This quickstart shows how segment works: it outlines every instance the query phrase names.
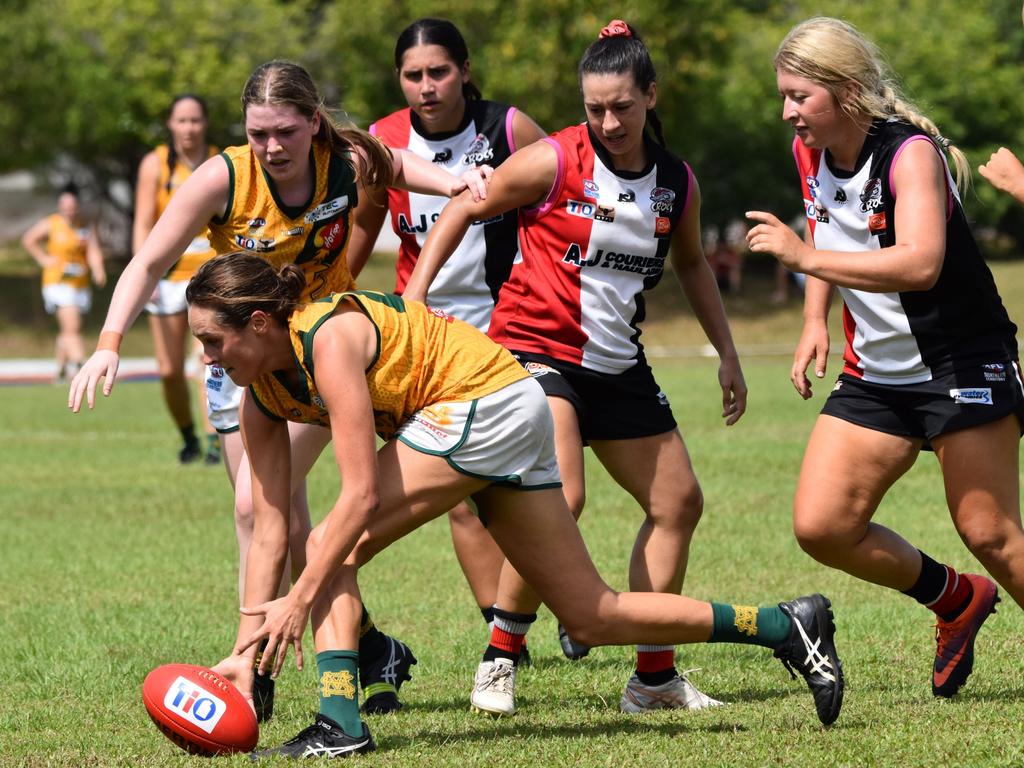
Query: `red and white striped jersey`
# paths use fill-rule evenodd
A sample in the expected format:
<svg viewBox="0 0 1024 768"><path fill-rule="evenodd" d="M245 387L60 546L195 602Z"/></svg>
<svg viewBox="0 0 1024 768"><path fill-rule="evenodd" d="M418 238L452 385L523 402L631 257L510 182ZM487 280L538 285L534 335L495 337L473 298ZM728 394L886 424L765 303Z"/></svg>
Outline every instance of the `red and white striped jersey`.
<svg viewBox="0 0 1024 768"><path fill-rule="evenodd" d="M520 210L519 234L520 254L501 293L491 324L490 336L509 349L542 354L604 373L618 373L635 365L643 356L639 326L645 316L644 292L654 287L661 278L672 234L689 204L693 177L688 165L646 138L649 166L639 173L616 172L606 151L584 124L564 129L545 139L557 152L557 176L545 201L537 208Z"/></svg>
<svg viewBox="0 0 1024 768"><path fill-rule="evenodd" d="M1016 328L1005 311L993 279L969 228L954 183L946 166L947 200L946 250L940 277L929 290L882 293L838 287L844 300L845 372L874 383L899 384L919 383L956 368L1017 359ZM926 141L939 152L925 132L904 122L875 120L852 173L831 167L826 152L806 148L797 137L793 146L803 189L804 204L816 249L860 253L891 246L896 242L895 204L898 192L894 187L893 170L902 151L913 141Z"/></svg>
<svg viewBox="0 0 1024 768"><path fill-rule="evenodd" d="M498 292L507 277L517 251L515 210L482 222L475 222L429 287L427 303L486 332ZM484 163L495 168L516 150L511 123L517 109L497 102L471 99L467 101L463 123L454 132L426 135L411 108L399 110L372 124L369 130L391 148L408 150L457 175ZM389 191L389 208L393 228L401 242L397 265L396 294L403 292L430 230L448 199L440 196L421 194L391 187Z"/></svg>

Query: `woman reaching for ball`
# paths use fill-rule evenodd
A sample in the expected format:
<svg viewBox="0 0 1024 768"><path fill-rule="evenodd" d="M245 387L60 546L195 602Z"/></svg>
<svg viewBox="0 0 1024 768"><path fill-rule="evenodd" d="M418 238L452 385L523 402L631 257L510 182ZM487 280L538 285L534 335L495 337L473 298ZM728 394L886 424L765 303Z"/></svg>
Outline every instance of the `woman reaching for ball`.
<svg viewBox="0 0 1024 768"><path fill-rule="evenodd" d="M321 707L314 723L285 744L256 756L338 756L375 749L368 727L360 721L355 682L360 605L356 571L376 553L465 498L472 498L501 550L572 634L588 644L732 642L762 645L803 675L814 696L818 717L827 725L838 717L844 679L833 641L834 628L828 601L818 594L763 608L708 603L665 593L615 593L598 576L561 492L552 421L543 390L506 350L466 323L398 296L361 291L336 294L303 305L304 275L294 265L277 269L254 255L220 256L203 266L188 288L190 324L209 363L222 365L251 394L242 402L242 432L252 466L256 523L252 548L263 555L250 563L236 649L215 670L233 679L245 678L251 666L251 647L268 641L260 668L280 672L289 646L303 665L301 638L312 616ZM336 503L308 538L306 567L286 597L274 600L288 552L290 455L287 419L330 428L342 487ZM378 452L376 436L387 441Z"/></svg>
<svg viewBox="0 0 1024 768"><path fill-rule="evenodd" d="M68 405L77 413L85 400L91 410L99 380L104 378L103 395L111 394L118 368L120 340L162 277L196 234L208 226L212 246L221 254L243 249L276 265L297 263L306 277L303 300L315 300L355 285L345 257L359 204L368 195L382 197L390 184L434 195L456 195L472 182L476 196L485 194L484 178L490 169L471 169L460 179L407 151L391 151L371 136L351 126L338 125L329 117L310 75L299 64L273 60L257 68L246 83L241 98L248 144L230 148L203 163L179 188L117 283L96 351L71 382ZM330 438L328 429L298 423L292 428L290 465L293 518L290 528L292 574L298 574L305 560L305 539L310 527L304 478ZM398 707L397 690L414 660L404 646L376 630L367 615L364 621L365 660L363 687L378 694L367 706L389 711ZM236 529L240 551L240 576L260 552L251 553L253 490L240 438L226 440L227 461L235 486ZM216 367L207 384L212 421L222 433L236 432L242 390L234 386L229 372Z"/></svg>

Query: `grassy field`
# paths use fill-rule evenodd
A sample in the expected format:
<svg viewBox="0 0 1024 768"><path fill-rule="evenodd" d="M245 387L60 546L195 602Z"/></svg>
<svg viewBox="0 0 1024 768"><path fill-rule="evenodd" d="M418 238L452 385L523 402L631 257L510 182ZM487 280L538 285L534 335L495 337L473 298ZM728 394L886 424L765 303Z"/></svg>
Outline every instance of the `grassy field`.
<svg viewBox="0 0 1024 768"><path fill-rule="evenodd" d="M934 701L929 686L933 641L931 615L908 599L820 567L800 551L789 530L789 507L802 449L823 393L805 404L789 390L786 358L750 358L745 365L752 396L748 415L731 430L721 427L714 364L704 359L656 361L656 371L673 403L706 495L706 510L694 542L685 592L694 596L754 604L821 590L833 600L848 683L844 713L831 730L819 727L809 692L763 649L715 645L681 648L678 661L702 689L730 704L711 711L631 717L617 713L617 701L631 668L631 650L601 647L579 663L562 659L552 616L544 611L529 640L536 665L519 676L519 714L499 722L468 712L468 686L486 640L485 629L452 554L446 523L437 520L391 548L367 567L362 581L366 600L382 628L408 642L420 660L402 694L406 707L399 713L369 720L379 751L356 760L365 766L707 766L1020 765L1024 758L1020 724L1024 711L1024 615L1007 600L980 635L975 673L957 700ZM235 552L229 487L221 469L175 465L175 440L154 384L123 384L92 413L73 416L66 411L64 388L5 387L0 403L3 470L0 483L0 766L124 766L207 765L180 752L152 726L141 703L141 683L148 670L167 662L214 663L229 651L236 621ZM889 495L877 519L897 528L932 555L965 570L978 568L949 525L934 459L926 454ZM600 571L620 589L639 518L635 505L592 463L588 468L589 496L582 527ZM261 745L278 744L309 723L316 706L314 666L299 674L290 663L279 682L275 719L263 728ZM316 518L324 513L338 489L327 455L311 473L311 499ZM244 755L217 760L224 765L248 764ZM681 328L670 340L696 334ZM740 316L752 329L761 321Z"/></svg>

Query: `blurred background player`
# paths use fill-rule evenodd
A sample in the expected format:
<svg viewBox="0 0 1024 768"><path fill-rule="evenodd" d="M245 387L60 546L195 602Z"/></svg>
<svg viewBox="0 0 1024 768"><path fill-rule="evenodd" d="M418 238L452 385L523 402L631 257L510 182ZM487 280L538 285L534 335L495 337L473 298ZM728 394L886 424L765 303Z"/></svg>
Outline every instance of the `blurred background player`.
<svg viewBox="0 0 1024 768"><path fill-rule="evenodd" d="M801 547L818 561L869 582L903 592L937 615L931 693L942 698L954 696L972 673L976 635L999 601L996 583L982 575L962 573L922 552L894 531L871 521L886 492L915 462L922 448L933 451L941 470L948 509L958 534L983 567L1024 607L1024 544L1019 501L1019 444L1024 418L1024 386L1019 369L1016 333L968 223L944 153L953 159L958 180L965 186L971 173L965 157L902 95L876 47L847 22L819 16L794 27L780 44L774 62L783 118L794 127L793 149L807 206L808 238L803 240L771 213L748 212L755 225L748 236L752 252L772 254L790 269L806 274L804 326L791 369L791 382L805 400L813 393L806 369L813 364L815 378L824 378L829 347L827 315L836 288L844 299L845 363L808 440L794 502L794 530Z"/></svg>
<svg viewBox="0 0 1024 768"><path fill-rule="evenodd" d="M394 57L398 80L408 106L373 123L369 130L391 148L407 150L455 174L479 165L499 166L518 148L535 142L545 135L535 122L515 107L484 99L471 80L468 49L460 30L447 19L423 18L408 26L397 38ZM506 280L518 250L515 210L473 226L429 287L427 303L486 332L499 289ZM389 210L393 229L400 241L395 291L401 295L432 225L449 199L445 196L425 195L391 187L385 206L366 204L364 247L357 246L354 235L350 264L357 274L375 240ZM461 502L448 515L456 554L484 619L491 625L503 555L469 505Z"/></svg>
<svg viewBox="0 0 1024 768"><path fill-rule="evenodd" d="M85 358L85 349L81 333L82 315L91 309L92 296L90 282L101 288L107 282L101 247L95 225L83 218L77 189L70 184L58 195L57 212L42 219L27 230L20 241L42 270L42 293L46 313L56 316L58 327L55 348L58 382L75 373Z"/></svg>
<svg viewBox="0 0 1024 768"><path fill-rule="evenodd" d="M183 439L183 445L179 452L179 461L184 464L197 460L202 454L193 419L190 387L186 372L186 354L197 345L189 336L184 292L188 282L200 264L215 255L204 226L192 239L158 284L146 306L165 404ZM205 101L193 94L181 94L172 99L166 124L170 135L168 142L159 146L144 157L138 170L132 238L133 253L138 252L176 191L203 162L217 154L217 148L209 145L206 139L208 122ZM201 386L199 408L201 422L206 428L206 464L220 463L221 449L216 432L209 426L206 413L205 386ZM200 383L205 381L199 366Z"/></svg>
<svg viewBox="0 0 1024 768"><path fill-rule="evenodd" d="M617 20L608 25L583 56L578 71L587 122L563 130L514 154L495 173L486 200L476 203L464 195L449 203L435 224L405 291L408 298L424 299L434 275L473 223L518 208L521 255L498 298L488 335L511 351L544 388L554 419L557 457L566 500L575 517L582 513L585 498L584 445L588 445L615 481L634 498L644 513L630 561L629 586L636 592L681 592L691 538L702 513L703 497L670 405L645 359L639 325L645 316L644 292L658 284L668 258L695 314L721 358L718 376L726 425L735 423L744 414L747 390L716 283L701 246L699 189L688 165L667 151L655 107L657 99L656 73L646 47L627 23ZM498 714L514 713L515 662L540 600L507 564L498 594L514 611L495 611L495 626L478 671L471 700L476 708ZM700 708L717 704L676 671L673 647L653 641L637 647L636 669L624 688L619 708L632 714L662 708Z"/></svg>

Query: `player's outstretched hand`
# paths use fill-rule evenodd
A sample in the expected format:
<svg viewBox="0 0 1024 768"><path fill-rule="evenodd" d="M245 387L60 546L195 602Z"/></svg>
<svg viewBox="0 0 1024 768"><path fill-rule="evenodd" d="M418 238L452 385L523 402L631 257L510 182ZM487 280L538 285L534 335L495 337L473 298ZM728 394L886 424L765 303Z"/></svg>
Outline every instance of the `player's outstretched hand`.
<svg viewBox="0 0 1024 768"><path fill-rule="evenodd" d="M104 396L109 396L114 386L119 365L119 354L111 350L105 349L94 352L73 378L69 388L68 407L75 413L79 412L84 398L90 410L94 408L95 402L95 392L101 378L104 382L102 390Z"/></svg>
<svg viewBox="0 0 1024 768"><path fill-rule="evenodd" d="M255 712L255 706L253 700L253 681L254 675L253 660L246 656L235 653L231 655L221 661L211 669L231 682L240 692Z"/></svg>
<svg viewBox="0 0 1024 768"><path fill-rule="evenodd" d="M802 259L812 249L790 228L771 213L756 211L748 211L745 216L750 220L757 223L747 233L746 237L751 253L768 253L776 258L792 272L806 272Z"/></svg>
<svg viewBox="0 0 1024 768"><path fill-rule="evenodd" d="M289 645L294 648L296 655L296 666L300 671L303 667L302 638L309 616L309 606L304 605L290 593L284 597L252 607L242 607L240 610L243 615L265 617L263 625L235 648L235 653L241 654L248 648L266 638L267 642L259 668L259 674L270 674L275 679L282 669Z"/></svg>
<svg viewBox="0 0 1024 768"><path fill-rule="evenodd" d="M1019 201L1024 201L1024 166L1016 156L1008 148L1002 147L991 155L989 161L978 168L980 174L998 189L1011 195Z"/></svg>

